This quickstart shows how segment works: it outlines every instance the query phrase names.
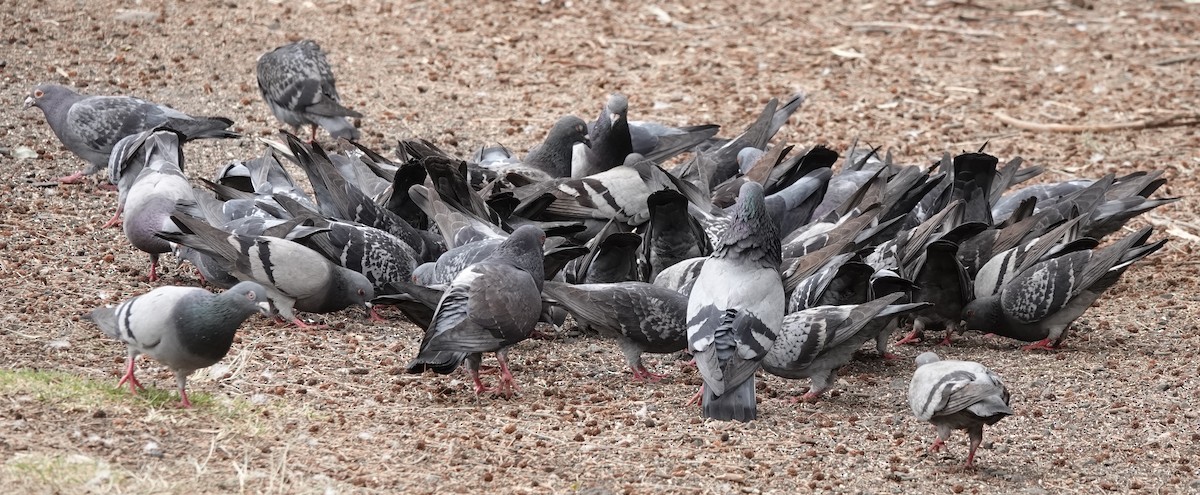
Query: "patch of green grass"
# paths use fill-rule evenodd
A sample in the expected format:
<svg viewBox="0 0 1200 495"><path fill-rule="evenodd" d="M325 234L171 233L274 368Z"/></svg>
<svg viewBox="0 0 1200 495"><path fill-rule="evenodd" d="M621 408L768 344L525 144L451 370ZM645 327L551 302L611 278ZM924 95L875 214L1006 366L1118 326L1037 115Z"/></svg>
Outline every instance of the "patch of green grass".
<svg viewBox="0 0 1200 495"><path fill-rule="evenodd" d="M134 396L125 385L117 389L114 383L101 382L57 371L23 370L0 370L0 395L28 395L42 402L70 405L81 408L92 408L117 402L135 402L151 408L173 407L180 400L175 390L164 390L148 387ZM189 397L195 407L202 408L212 406L214 402L210 394L202 393L190 393Z"/></svg>
<svg viewBox="0 0 1200 495"><path fill-rule="evenodd" d="M18 454L7 460L0 468L0 483L9 487L25 487L36 492L58 493L107 492L130 478L129 473L102 460L83 455Z"/></svg>

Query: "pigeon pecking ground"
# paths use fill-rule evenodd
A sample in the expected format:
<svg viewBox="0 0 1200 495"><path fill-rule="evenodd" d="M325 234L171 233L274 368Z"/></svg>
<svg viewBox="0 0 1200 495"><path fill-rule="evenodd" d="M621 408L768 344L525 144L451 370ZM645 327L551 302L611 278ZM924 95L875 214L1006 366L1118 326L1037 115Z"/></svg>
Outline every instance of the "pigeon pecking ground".
<svg viewBox="0 0 1200 495"><path fill-rule="evenodd" d="M1195 111L1199 9L1191 2L855 2L815 6L725 0L631 5L578 0L509 4L470 2L89 2L14 1L1 11L0 162L3 216L0 220L0 314L0 482L27 492L463 493L747 493L816 490L838 493L1193 493L1200 489L1200 385L1196 247L1200 228L1195 201L1200 145L1196 127L1061 133L1007 126L994 112L1037 123L1093 126L1163 119ZM591 119L613 90L629 95L629 118L677 125L722 124L725 137L748 125L768 99L806 90L808 99L774 140L845 151L854 139L892 151L903 163L922 163L980 146L1004 160L1018 155L1047 169L1044 182L1162 168L1169 182L1159 194L1186 198L1133 221L1132 229L1151 223L1168 246L1134 267L1081 318L1064 351L1027 354L1008 341L967 334L939 353L943 358L979 361L1004 377L1015 414L988 429L975 472L959 470L967 447L951 441L940 455L925 452L934 431L911 415L906 398L913 357L929 345L893 348L903 359L853 361L822 403L791 404L808 383L758 374L759 419L749 424L707 423L683 403L701 384L697 372L658 355L647 356L648 367L669 376L659 383L633 383L612 342L580 336L522 342L511 355L521 388L516 399L476 398L462 373L436 378L402 373L422 334L413 325L365 321L360 308L316 317L330 328L311 331L276 326L257 316L243 325L227 359L188 380L194 410L173 410L173 374L156 362L140 360L141 381L156 392L137 399L114 389L125 353L80 316L164 284L195 285L194 275L164 256L162 282L147 281L145 254L130 248L120 230L98 228L111 214L117 193L54 181L85 164L59 145L37 110L19 110L28 89L41 82L65 83L89 94L129 94L199 115L226 115L249 137L271 134L280 126L260 98L253 71L257 54L304 37L318 39L335 69L343 104L363 113L363 143L381 151L403 138L425 138L461 157L497 140L523 155L565 113ZM188 170L210 171L234 158L258 157L262 145L248 138L188 143Z"/></svg>

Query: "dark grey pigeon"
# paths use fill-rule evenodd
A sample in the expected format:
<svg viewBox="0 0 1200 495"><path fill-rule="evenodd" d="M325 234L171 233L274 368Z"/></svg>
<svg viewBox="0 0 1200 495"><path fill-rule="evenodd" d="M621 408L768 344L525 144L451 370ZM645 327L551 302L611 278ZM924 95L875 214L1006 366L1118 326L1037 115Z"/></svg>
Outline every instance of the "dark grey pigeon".
<svg viewBox="0 0 1200 495"><path fill-rule="evenodd" d="M488 391L479 378L480 355L485 352L496 352L501 372L501 379L498 391L510 398L517 389L507 362L507 349L529 337L540 317L542 305L541 294L544 276L542 247L546 235L535 226L521 226L485 260L469 266L454 278L437 306L430 326L422 340L419 353L408 366L408 373L419 373L429 369L442 374L451 373L466 359L477 394Z"/></svg>
<svg viewBox="0 0 1200 495"><path fill-rule="evenodd" d="M570 115L561 117L553 126L544 141L538 146L528 152L523 161L525 165L541 170L553 178L567 178L572 176L573 147L577 144L589 145L588 131L586 123L580 118Z"/></svg>
<svg viewBox="0 0 1200 495"><path fill-rule="evenodd" d="M854 353L866 342L872 339L896 316L928 306L928 303L902 304L892 305L904 294L895 293L858 305L816 306L786 315L776 341L762 361L763 369L772 374L791 379L811 377L812 381L810 388L799 400L813 402L836 383L838 368L850 362Z"/></svg>
<svg viewBox="0 0 1200 495"><path fill-rule="evenodd" d="M228 353L238 327L249 317L258 311L269 315L269 302L266 289L254 282L242 282L219 296L196 287L164 286L116 305L96 309L84 317L98 325L105 334L126 344L128 356L125 372L117 386L128 382L132 393L144 388L134 375L136 356L146 354L174 371L183 408L192 407L186 392L186 380L194 371L216 364Z"/></svg>
<svg viewBox="0 0 1200 495"><path fill-rule="evenodd" d="M926 249L924 259L910 271L908 277L919 287L912 296L913 301L929 302L933 305L920 311L914 318L912 331L896 344L909 343L924 338L924 330L929 329L940 328L945 330L945 336L941 343L949 345L954 332L961 332L960 319L963 307L972 300L973 284L957 256L958 244L949 240L941 239L929 243Z"/></svg>
<svg viewBox="0 0 1200 495"><path fill-rule="evenodd" d="M108 166L111 151L118 142L127 136L165 125L183 135L185 141L208 138L232 138L240 135L227 130L233 121L222 117L201 117L188 115L165 106L128 96L91 96L81 95L66 87L52 84L41 84L34 88L24 102L26 108L33 106L42 110L51 129L66 148L89 164L85 169L58 180L63 183L78 183L84 176L91 175Z"/></svg>
<svg viewBox="0 0 1200 495"><path fill-rule="evenodd" d="M642 231L642 253L639 261L643 281L652 281L664 270L682 261L693 258L708 256L712 250L712 245L699 222L689 214L688 200L684 195L674 190L665 189L653 193L647 198L649 219Z"/></svg>
<svg viewBox="0 0 1200 495"><path fill-rule="evenodd" d="M341 103L336 87L334 75L324 53L316 42L311 40L301 40L262 54L257 61L256 70L259 89L268 106L277 119L296 128L307 125L313 127L310 141L314 140L317 126L327 130L334 139L358 140L361 134L347 118L361 118L362 114L344 107Z"/></svg>
<svg viewBox="0 0 1200 495"><path fill-rule="evenodd" d="M920 420L932 423L937 431L937 438L929 450L939 451L954 429L968 430L970 446L965 468L973 468L975 453L982 442L984 425L993 425L1005 417L1014 414L1009 405L1010 396L1000 376L981 364L969 361L942 360L933 352L926 352L916 358L917 368L913 375L908 393L908 402L915 416Z"/></svg>
<svg viewBox="0 0 1200 495"><path fill-rule="evenodd" d="M998 293L974 300L963 309L962 316L967 330L978 330L1027 342L1036 342L1023 349L1054 349L1060 346L1071 323L1085 312L1133 263L1158 250L1166 243L1165 239L1146 245L1152 231L1151 227L1145 227L1104 248L1075 252L1041 262L1025 270L1005 285Z"/></svg>
<svg viewBox="0 0 1200 495"><path fill-rule="evenodd" d="M646 352L661 354L679 352L687 346L686 328L687 297L677 292L642 282L631 281L622 283L573 285L556 282L547 282L544 288L545 294L570 312L578 323L599 332L604 337L616 339L635 380L658 381L664 376L650 372L644 365L640 356Z"/></svg>
<svg viewBox="0 0 1200 495"><path fill-rule="evenodd" d="M585 154L585 159L572 168L571 177L578 178L593 175L623 164L626 157L633 151L628 120L628 98L620 93L612 93L608 99L598 118L592 125L588 136L590 144Z"/></svg>
<svg viewBox="0 0 1200 495"><path fill-rule="evenodd" d="M562 280L574 284L614 283L637 280L637 252L642 240L636 233L622 232L611 220L600 233L588 243L588 255L570 260L562 270Z"/></svg>
<svg viewBox="0 0 1200 495"><path fill-rule="evenodd" d="M781 260L779 234L767 211L762 186L753 181L742 186L732 223L703 266L689 297L688 310L688 343L704 383L702 390L702 416L719 420L749 421L755 419L757 411L753 376L774 342L782 323L786 303L780 271Z"/></svg>
<svg viewBox="0 0 1200 495"><path fill-rule="evenodd" d="M817 306L836 306L862 304L868 301L871 277L875 271L871 266L861 262L850 261L851 253L836 256L816 273L800 282L789 298L788 308L791 313Z"/></svg>
<svg viewBox="0 0 1200 495"><path fill-rule="evenodd" d="M170 218L179 202L195 202L193 189L182 170L182 154L179 134L169 130L160 130L141 140L137 148L125 148L121 150L126 156L113 155L116 160L140 161L143 165L129 188L125 199L123 231L133 246L149 254L150 264L148 277L150 281L158 281L157 268L160 254L171 252L171 244L156 235L162 231L172 231L176 229Z"/></svg>
<svg viewBox="0 0 1200 495"><path fill-rule="evenodd" d="M207 253L227 271L242 281L255 281L265 287L279 315L301 327L308 327L295 314L293 310L321 313L328 313L341 310L351 305L369 306L369 301L374 298L372 284L363 274L330 263L321 254L298 243L280 238L263 236L247 236L223 232L201 220L175 214L172 218L182 233L160 232L161 238Z"/></svg>

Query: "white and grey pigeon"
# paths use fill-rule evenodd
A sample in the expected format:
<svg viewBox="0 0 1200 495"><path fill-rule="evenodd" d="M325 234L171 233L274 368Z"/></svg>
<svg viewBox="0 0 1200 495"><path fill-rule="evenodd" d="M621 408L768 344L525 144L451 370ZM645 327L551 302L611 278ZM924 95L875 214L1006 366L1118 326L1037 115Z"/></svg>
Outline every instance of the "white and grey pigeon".
<svg viewBox="0 0 1200 495"><path fill-rule="evenodd" d="M762 362L764 370L772 374L789 379L811 378L812 382L808 391L797 400L816 401L837 382L837 370L851 361L853 354L866 342L876 337L896 316L928 306L928 303L893 304L903 297L904 293L894 293L860 304L814 306L785 316L777 339Z"/></svg>
<svg viewBox="0 0 1200 495"><path fill-rule="evenodd" d="M195 202L193 188L182 171L183 159L179 134L169 129L148 131L127 137L122 141L134 140L137 147L118 145L113 154L113 161L139 162L137 176L128 188L123 207L125 218L122 224L124 233L134 247L150 255L149 281L157 281L159 256L172 250L170 243L158 236L158 232L176 230L170 218L178 202ZM120 182L126 182L123 176Z"/></svg>
<svg viewBox="0 0 1200 495"><path fill-rule="evenodd" d="M688 344L704 383L698 398L702 396L702 416L714 419L748 421L756 419L757 410L753 376L773 344L782 325L786 302L780 271L781 258L779 234L767 211L762 186L752 181L742 186L731 224L706 261L690 293L687 312Z"/></svg>
<svg viewBox="0 0 1200 495"><path fill-rule="evenodd" d="M523 160L524 164L535 168L544 172L553 178L568 178L572 176L572 164L574 148L577 144L590 145L587 126L583 120L575 116L567 115L556 121L542 143L528 152Z"/></svg>
<svg viewBox="0 0 1200 495"><path fill-rule="evenodd" d="M207 253L227 271L240 280L257 282L265 287L279 316L303 328L308 326L295 315L294 310L321 313L339 311L353 305L360 305L369 309L374 293L370 281L362 274L334 264L317 252L298 243L280 238L264 236L248 236L224 232L201 220L178 214L171 217L182 232L159 232L161 238Z"/></svg>
<svg viewBox="0 0 1200 495"><path fill-rule="evenodd" d="M360 132L347 118L361 118L362 114L344 107L340 101L331 67L319 45L314 40L302 40L275 49L260 56L256 68L258 86L264 99L276 118L290 126L297 127L308 125L312 127L311 140L315 140L316 127L320 126L336 139L359 140Z"/></svg>
<svg viewBox="0 0 1200 495"><path fill-rule="evenodd" d="M998 293L975 299L962 309L962 318L967 330L978 330L1027 342L1036 342L1023 349L1054 349L1060 346L1069 326L1091 306L1133 263L1158 250L1166 243L1165 239L1146 244L1152 232L1152 227L1145 227L1104 248L1074 252L1038 263L1028 268L1003 286Z"/></svg>
<svg viewBox="0 0 1200 495"><path fill-rule="evenodd" d="M208 138L232 138L240 135L226 129L234 123L227 118L192 116L165 106L128 96L84 96L64 86L52 84L41 84L34 88L24 102L25 107L36 107L42 110L51 129L67 149L89 164L85 169L59 179L63 183L78 183L85 176L92 175L109 165L110 154L117 143L127 136L166 125L184 136L184 141Z"/></svg>
<svg viewBox="0 0 1200 495"><path fill-rule="evenodd" d="M932 423L937 431L937 438L929 450L934 451L940 450L954 429L967 430L970 440L970 448L965 467L973 467L975 454L982 441L984 425L993 425L1005 417L1014 414L1009 405L1009 394L1000 376L980 363L968 361L942 360L933 352L925 352L916 358L917 368L913 375L908 393L908 402L915 416L920 420Z"/></svg>
<svg viewBox="0 0 1200 495"><path fill-rule="evenodd" d="M530 337L541 314L544 272L542 247L546 236L538 227L527 225L517 228L487 259L471 265L456 276L444 293L436 308L430 325L421 343L420 351L407 368L409 373L420 373L428 369L441 374L452 373L465 359L477 394L489 391L478 377L483 352L496 352L501 374L498 392L510 398L517 389L507 361L508 348Z"/></svg>
<svg viewBox="0 0 1200 495"><path fill-rule="evenodd" d="M616 339L635 380L659 381L663 376L649 371L640 358L646 352L662 354L681 351L687 346L686 331L687 296L674 291L643 282L630 281L618 283L586 284L573 285L557 282L545 282L544 291L547 296L563 306L573 315L577 323L595 330L605 337Z"/></svg>
<svg viewBox="0 0 1200 495"><path fill-rule="evenodd" d="M118 387L127 382L135 395L138 389L144 388L134 375L136 356L146 354L170 368L175 374L182 407L192 407L186 392L186 379L196 370L210 366L221 360L229 351L237 329L249 317L258 311L269 315L269 302L266 290L259 283L243 282L218 295L204 289L192 287L164 286L116 305L96 309L83 317L98 325L105 334L126 344L129 350L125 373L118 383Z"/></svg>

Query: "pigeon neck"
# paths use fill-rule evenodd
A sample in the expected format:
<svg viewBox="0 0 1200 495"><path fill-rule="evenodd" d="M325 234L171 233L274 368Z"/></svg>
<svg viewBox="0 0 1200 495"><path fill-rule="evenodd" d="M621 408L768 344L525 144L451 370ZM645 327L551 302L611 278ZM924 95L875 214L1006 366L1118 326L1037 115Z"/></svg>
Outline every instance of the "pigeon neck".
<svg viewBox="0 0 1200 495"><path fill-rule="evenodd" d="M241 323L257 310L252 304L249 308L240 304L229 304L228 298L243 297L238 294L227 292L217 296L206 296L206 300L197 305L182 305L175 316L179 330L179 338L184 349L193 354L216 361L221 359L228 353L237 329Z"/></svg>

